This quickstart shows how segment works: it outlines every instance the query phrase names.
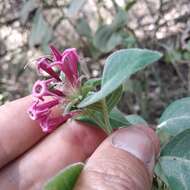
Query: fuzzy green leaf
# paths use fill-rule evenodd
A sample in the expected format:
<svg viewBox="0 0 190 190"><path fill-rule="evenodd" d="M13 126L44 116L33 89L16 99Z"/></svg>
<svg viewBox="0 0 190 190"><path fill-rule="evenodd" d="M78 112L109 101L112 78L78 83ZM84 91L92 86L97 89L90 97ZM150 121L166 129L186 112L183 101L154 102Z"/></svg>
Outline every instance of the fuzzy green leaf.
<svg viewBox="0 0 190 190"><path fill-rule="evenodd" d="M190 116L190 97L187 97L180 99L174 102L168 106L162 115L160 119L159 123L161 123L169 119L173 118L177 118L183 116L181 117L186 116Z"/></svg>
<svg viewBox="0 0 190 190"><path fill-rule="evenodd" d="M54 177L45 185L44 190L73 190L73 189L78 177L82 170L84 165L83 163L76 163L67 167L62 171Z"/></svg>
<svg viewBox="0 0 190 190"><path fill-rule="evenodd" d="M118 103L119 102L123 92L123 88L122 85L114 91L107 97L106 98L106 102L108 111L110 112Z"/></svg>
<svg viewBox="0 0 190 190"><path fill-rule="evenodd" d="M112 128L115 129L122 127L128 127L130 124L127 120L124 114L116 108L115 108L110 112L109 117L111 125ZM92 124L97 125L104 130L104 123L103 125L104 120L102 115L101 112L89 110L88 114L86 111L85 115L80 116L76 119L85 122L91 123Z"/></svg>
<svg viewBox="0 0 190 190"><path fill-rule="evenodd" d="M93 43L96 48L103 52L108 52L117 45L118 45L118 40L116 40L118 38L115 38L115 40L112 38L113 32L113 30L111 26L109 25L102 25L104 26L100 26L96 32L94 37L93 39ZM111 38L111 43L110 41ZM120 44L120 41L119 42Z"/></svg>
<svg viewBox="0 0 190 190"><path fill-rule="evenodd" d="M128 122L132 125L143 124L141 125L148 126L147 122L141 117L141 116L133 114L131 115L127 115L125 116Z"/></svg>
<svg viewBox="0 0 190 190"><path fill-rule="evenodd" d="M41 10L38 10L35 15L32 26L32 30L29 39L29 45L32 47L36 45L42 45L47 47L48 46L48 42L51 40L52 36L52 29L49 27L42 14L40 11Z"/></svg>
<svg viewBox="0 0 190 190"><path fill-rule="evenodd" d="M36 1L34 0L29 0L24 3L23 4L23 5L20 12L20 19L23 25L24 24L27 22L27 21L31 12L33 12L38 6Z"/></svg>
<svg viewBox="0 0 190 190"><path fill-rule="evenodd" d="M127 79L133 74L140 70L141 70L147 66L147 65L151 64L161 58L162 55L158 52L145 49L125 49L117 51L107 58L103 73L101 88L99 91L85 98L77 107L82 108L99 101L101 100L111 93L116 89Z"/></svg>
<svg viewBox="0 0 190 190"><path fill-rule="evenodd" d="M116 108L114 108L110 113L109 118L110 116L110 121L112 128L115 128L126 127L130 126L130 124L126 118L126 117L121 111Z"/></svg>
<svg viewBox="0 0 190 190"><path fill-rule="evenodd" d="M175 137L165 146L161 152L161 156L157 165L156 169L156 173L165 183L169 185L169 187L173 190L188 190L190 186L190 180L189 182L190 174L190 151L189 147L190 141L190 129L184 131Z"/></svg>
<svg viewBox="0 0 190 190"><path fill-rule="evenodd" d="M127 12L124 10L120 8L117 13L114 20L113 21L111 25L114 31L120 30L119 29L124 27L127 23Z"/></svg>
<svg viewBox="0 0 190 190"><path fill-rule="evenodd" d="M70 3L68 11L68 15L71 16L76 16L85 3L87 1L85 0L71 0Z"/></svg>
<svg viewBox="0 0 190 190"><path fill-rule="evenodd" d="M117 104L120 100L123 90L121 89L123 89L121 85L120 87L115 90L109 95L106 97L106 101L108 112L110 112ZM89 109L94 110L100 112L102 112L102 102L101 101L97 102L86 107Z"/></svg>
<svg viewBox="0 0 190 190"><path fill-rule="evenodd" d="M87 37L89 39L93 38L92 37L92 32L90 27L86 20L82 18L79 18L77 21L76 28L77 32L82 36Z"/></svg>
<svg viewBox="0 0 190 190"><path fill-rule="evenodd" d="M156 167L156 174L168 185L170 190L189 190L190 184L190 161L185 159L181 159L177 157L166 156L160 158L159 162ZM158 166L159 168L159 172L161 173L158 173Z"/></svg>
<svg viewBox="0 0 190 190"><path fill-rule="evenodd" d="M101 85L101 78L94 78L87 80L84 84L84 86L88 85L89 86L95 87L99 85Z"/></svg>
<svg viewBox="0 0 190 190"><path fill-rule="evenodd" d="M159 136L161 139L162 144L166 144L169 140L185 130L190 128L190 97L185 97L187 98L183 98L174 102L166 108L160 119L160 123L157 128L157 132Z"/></svg>
<svg viewBox="0 0 190 190"><path fill-rule="evenodd" d="M94 90L99 86L101 85L101 78L92 78L94 79L90 79L84 83L81 89L81 92L82 96L85 96L90 92Z"/></svg>
<svg viewBox="0 0 190 190"><path fill-rule="evenodd" d="M113 20L111 24L107 25L103 25L99 27L95 34L95 36L93 39L93 43L96 48L103 52L108 52L112 50L118 45L122 43L123 39L121 33L120 33L127 21L127 14L125 10L121 9L119 9Z"/></svg>

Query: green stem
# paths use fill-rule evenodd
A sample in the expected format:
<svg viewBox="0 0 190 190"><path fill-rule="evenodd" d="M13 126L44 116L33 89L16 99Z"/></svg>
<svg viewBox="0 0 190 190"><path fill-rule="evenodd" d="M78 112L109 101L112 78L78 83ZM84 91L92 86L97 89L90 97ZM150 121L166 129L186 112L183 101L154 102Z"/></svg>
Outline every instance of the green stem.
<svg viewBox="0 0 190 190"><path fill-rule="evenodd" d="M73 101L68 104L64 110L64 113L69 113L72 107L73 106L80 101L80 97L73 100Z"/></svg>
<svg viewBox="0 0 190 190"><path fill-rule="evenodd" d="M106 101L105 97L102 101L102 106L104 119L107 133L110 134L112 133L112 128L110 124L109 115L106 102Z"/></svg>

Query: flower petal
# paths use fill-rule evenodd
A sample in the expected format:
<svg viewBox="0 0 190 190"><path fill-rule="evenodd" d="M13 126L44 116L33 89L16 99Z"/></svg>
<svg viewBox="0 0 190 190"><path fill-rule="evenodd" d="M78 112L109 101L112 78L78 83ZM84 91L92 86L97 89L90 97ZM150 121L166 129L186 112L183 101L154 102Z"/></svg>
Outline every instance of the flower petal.
<svg viewBox="0 0 190 190"><path fill-rule="evenodd" d="M51 76L59 81L60 81L60 79L58 73L57 73L52 69L50 64L48 58L41 58L36 61L38 71L39 71L40 74L42 70L49 74Z"/></svg>
<svg viewBox="0 0 190 190"><path fill-rule="evenodd" d="M62 57L61 51L60 53L59 50L52 45L48 46L50 47L52 55L53 55L54 61L61 61Z"/></svg>
<svg viewBox="0 0 190 190"><path fill-rule="evenodd" d="M68 113L69 114L63 115L65 116L60 116L52 118L47 118L43 119L40 121L40 125L42 129L43 132L45 132L49 133L56 129L58 127L62 124L66 122L68 119L72 117L72 115Z"/></svg>

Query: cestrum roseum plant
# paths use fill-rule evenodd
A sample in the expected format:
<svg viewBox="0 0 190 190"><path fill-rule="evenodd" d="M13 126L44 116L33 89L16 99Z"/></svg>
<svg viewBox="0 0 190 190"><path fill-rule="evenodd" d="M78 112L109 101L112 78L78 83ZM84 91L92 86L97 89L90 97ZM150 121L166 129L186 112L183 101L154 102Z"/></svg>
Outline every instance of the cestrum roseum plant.
<svg viewBox="0 0 190 190"><path fill-rule="evenodd" d="M158 60L161 56L161 54L157 52L144 49L143 50L137 49L125 49L117 51L107 58L105 65L102 78L84 80L85 76L81 75L79 62L80 62L79 56L75 48L66 49L63 53L58 50L53 46L50 46L52 57L42 57L36 60L36 66L39 74L43 76L43 80L37 80L33 86L32 92L33 102L29 108L28 113L31 119L39 121L40 126L44 132L51 132L72 117L97 124L100 127L108 134L110 134L114 128L129 124L123 115L118 110L114 108L120 99L122 92L122 83L134 73L148 65ZM121 116L122 120L116 118Z"/></svg>
<svg viewBox="0 0 190 190"><path fill-rule="evenodd" d="M31 119L39 121L40 126L44 132L51 132L59 126L75 115L79 112L76 108L76 104L80 101L81 97L81 81L79 77L78 65L79 63L79 58L75 48L67 49L62 53L58 51L54 46L50 46L52 54L52 58L45 57L39 58L36 62L37 69L39 73L43 75L44 73L48 74L48 78L41 80L37 80L33 86L32 92L33 102L29 109L28 108L28 113ZM55 115L53 109L58 106L64 110L62 113L60 109L60 113Z"/></svg>
<svg viewBox="0 0 190 190"><path fill-rule="evenodd" d="M133 74L160 59L162 55L158 52L145 49L124 49L116 51L106 59L102 77L89 79L82 74L80 70L80 59L75 48L71 48L61 52L54 47L50 46L51 52L51 56L45 56L36 60L36 67L42 78L36 81L33 86L32 93L33 101L28 110L30 118L38 121L42 130L47 133L51 132L71 118L95 124L108 134L112 133L113 129L121 127L127 127L132 124L143 123L147 124L142 118L136 115L127 116L120 112L116 107L123 93L123 83L133 75ZM187 167L181 158L184 156L186 162L188 153L178 155L181 149L176 142L181 142L179 136L184 132L186 139L190 139L190 132L184 131L190 129L189 125L190 121L189 109L190 101L188 98L178 102L166 109L161 118L158 126L157 131L162 143L161 154L155 171L158 179L161 180L170 187L178 187L173 179L169 178L172 174L175 179L180 178L174 167L181 168L183 163ZM72 190L79 174L85 164L77 163L66 168L46 184L44 190L63 189ZM177 182L186 187L189 181L184 179ZM173 125L175 119L177 123L173 129L168 126ZM167 166L172 166L173 172L171 173ZM178 105L182 105L181 109L175 109ZM180 129L179 127L183 121L184 126ZM180 146L185 146L185 141ZM182 171L186 176L187 171ZM184 118L188 121L185 122Z"/></svg>

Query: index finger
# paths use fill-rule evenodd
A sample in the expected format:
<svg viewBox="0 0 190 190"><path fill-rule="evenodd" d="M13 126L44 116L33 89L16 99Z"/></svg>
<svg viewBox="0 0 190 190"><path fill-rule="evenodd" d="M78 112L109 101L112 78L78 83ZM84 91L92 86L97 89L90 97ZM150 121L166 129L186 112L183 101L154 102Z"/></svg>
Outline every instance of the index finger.
<svg viewBox="0 0 190 190"><path fill-rule="evenodd" d="M0 168L23 153L24 152L31 147L36 143L43 137L46 135L41 131L41 130L38 125L37 122L31 120L28 116L26 112L30 104L31 104L32 100L31 96L26 96L28 97L25 97L4 105L0 107Z"/></svg>

